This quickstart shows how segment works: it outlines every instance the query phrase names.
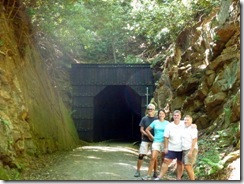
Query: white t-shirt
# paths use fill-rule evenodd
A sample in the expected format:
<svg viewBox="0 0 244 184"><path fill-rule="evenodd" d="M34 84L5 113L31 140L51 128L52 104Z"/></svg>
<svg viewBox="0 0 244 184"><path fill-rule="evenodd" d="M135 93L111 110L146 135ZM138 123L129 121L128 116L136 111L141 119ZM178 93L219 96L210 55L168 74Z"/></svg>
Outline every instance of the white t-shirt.
<svg viewBox="0 0 244 184"><path fill-rule="evenodd" d="M173 151L182 151L182 136L185 125L184 126L184 121L181 120L179 124L177 125L173 122L169 123L165 128L164 137L170 138L168 140L168 150Z"/></svg>
<svg viewBox="0 0 244 184"><path fill-rule="evenodd" d="M192 140L198 137L198 130L196 128L192 128L191 126L187 127L184 127L182 137L182 150L189 150L191 148L192 144ZM195 148L198 149L198 146L196 142Z"/></svg>

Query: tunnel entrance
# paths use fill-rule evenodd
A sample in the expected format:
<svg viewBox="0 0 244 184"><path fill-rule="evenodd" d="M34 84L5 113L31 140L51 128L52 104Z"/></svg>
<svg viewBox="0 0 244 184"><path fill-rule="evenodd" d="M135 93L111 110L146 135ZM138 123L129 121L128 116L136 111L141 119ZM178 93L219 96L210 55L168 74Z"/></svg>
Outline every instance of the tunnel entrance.
<svg viewBox="0 0 244 184"><path fill-rule="evenodd" d="M102 91L94 98L94 141L114 140L129 141L136 141L140 140L139 124L141 117L141 97L132 89L128 86L124 85L115 85L113 86L108 86Z"/></svg>
<svg viewBox="0 0 244 184"><path fill-rule="evenodd" d="M89 142L93 142L113 139L129 141L140 141L140 136L139 125L140 119L144 116L147 104L153 96L154 86L153 74L149 64L72 64L71 73L72 95L72 117L80 139Z"/></svg>

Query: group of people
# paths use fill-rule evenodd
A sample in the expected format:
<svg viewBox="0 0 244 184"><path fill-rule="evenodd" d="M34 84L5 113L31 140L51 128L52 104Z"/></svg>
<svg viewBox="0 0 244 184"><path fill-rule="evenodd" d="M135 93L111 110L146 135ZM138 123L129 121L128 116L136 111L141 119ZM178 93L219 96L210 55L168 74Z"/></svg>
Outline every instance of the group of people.
<svg viewBox="0 0 244 184"><path fill-rule="evenodd" d="M147 115L142 118L139 125L141 134L141 142L139 150L139 154L137 162L137 170L134 176L136 177L140 177L140 170L143 162L143 158L151 151L151 157L148 168L147 176L142 177L143 180L151 180L153 176L155 180L161 180L164 176L168 170L169 165L175 158L177 163L176 174L177 180L181 180L183 174L184 168L187 173L190 180L195 180L195 176L193 166L196 160L198 151L197 138L198 140L198 131L196 125L191 123L193 122L191 115L186 115L182 121L181 118L181 111L177 110L173 111L173 121L171 122L165 119L167 112L163 109L158 110L157 117L155 117L155 105L150 103L147 107ZM159 175L157 174L158 162L158 157L161 156L160 171Z"/></svg>

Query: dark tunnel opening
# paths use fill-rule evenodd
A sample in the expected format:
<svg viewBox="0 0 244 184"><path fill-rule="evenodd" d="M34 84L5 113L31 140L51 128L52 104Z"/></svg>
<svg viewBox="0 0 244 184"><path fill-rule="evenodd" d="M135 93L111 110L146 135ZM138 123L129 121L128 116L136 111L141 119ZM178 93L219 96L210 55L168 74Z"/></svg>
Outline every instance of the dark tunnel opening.
<svg viewBox="0 0 244 184"><path fill-rule="evenodd" d="M95 95L94 102L94 142L100 141L111 140L128 141L126 142L135 141L139 141L140 139L139 123L141 118L141 97L132 89L128 86L124 85L117 85L113 86L108 86L96 96Z"/></svg>

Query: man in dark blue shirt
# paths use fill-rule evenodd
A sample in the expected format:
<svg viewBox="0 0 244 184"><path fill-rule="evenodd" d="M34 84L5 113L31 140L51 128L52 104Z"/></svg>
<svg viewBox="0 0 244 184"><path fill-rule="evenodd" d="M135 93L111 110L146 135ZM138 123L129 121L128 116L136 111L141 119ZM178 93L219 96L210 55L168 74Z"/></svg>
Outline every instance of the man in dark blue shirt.
<svg viewBox="0 0 244 184"><path fill-rule="evenodd" d="M151 104L150 103L147 107L147 115L144 116L141 120L139 126L140 126L141 138L141 142L139 150L139 154L137 162L137 170L134 176L137 177L141 176L140 175L140 169L142 165L143 161L143 157L147 155L149 151L151 151L152 140L150 140L146 131L145 131L148 126L155 120L158 118L156 117L155 116L155 105ZM154 170L154 175L158 174L157 173L157 160L155 161ZM153 132L152 133L153 135Z"/></svg>

